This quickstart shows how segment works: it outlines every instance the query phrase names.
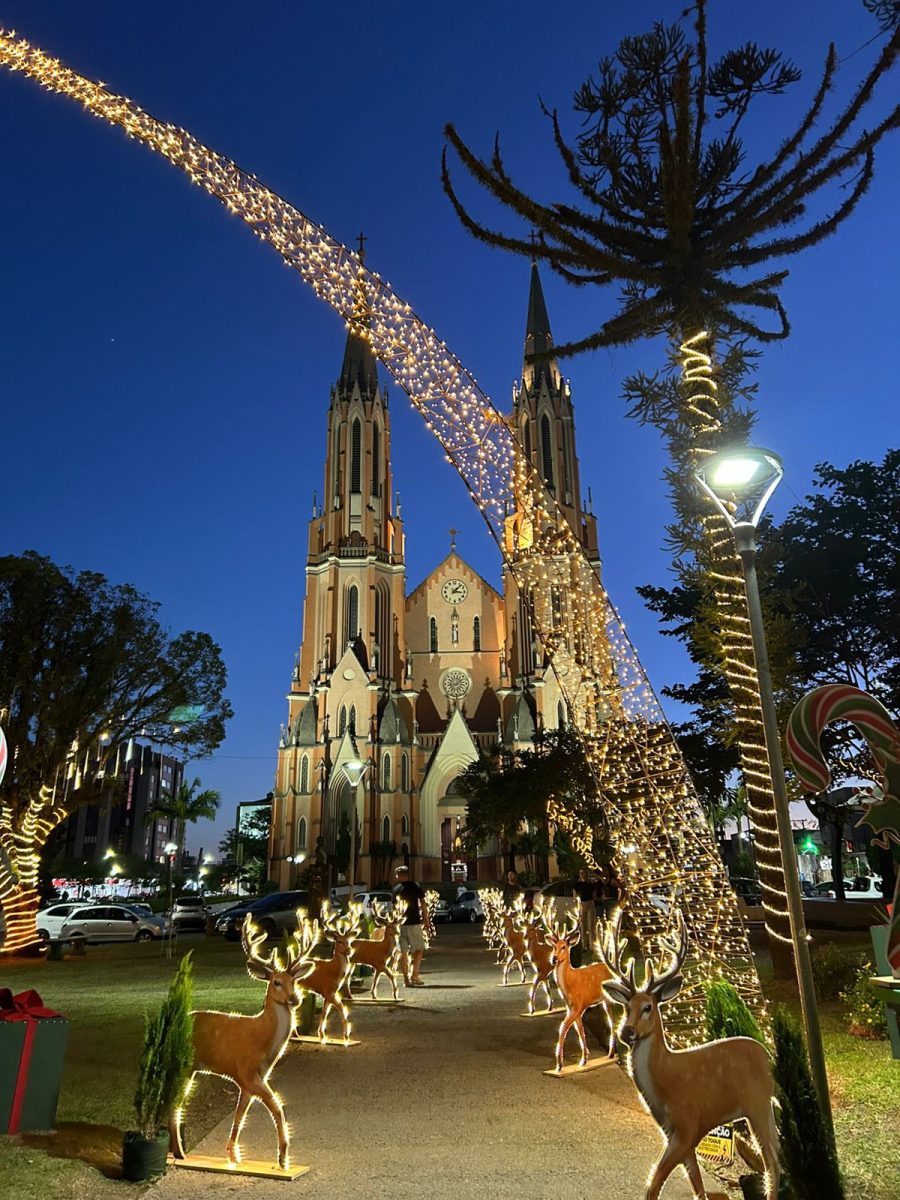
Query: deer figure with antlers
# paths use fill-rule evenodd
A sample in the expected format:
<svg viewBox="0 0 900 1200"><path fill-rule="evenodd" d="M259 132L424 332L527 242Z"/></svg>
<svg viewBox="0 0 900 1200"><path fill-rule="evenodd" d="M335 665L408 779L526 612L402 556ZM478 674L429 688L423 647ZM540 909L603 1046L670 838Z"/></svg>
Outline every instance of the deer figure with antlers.
<svg viewBox="0 0 900 1200"><path fill-rule="evenodd" d="M259 1100L269 1111L275 1124L278 1138L278 1164L285 1170L289 1164L289 1136L280 1099L267 1082L272 1070L284 1051L294 1025L294 1010L302 997L301 983L316 966L309 958L289 947L285 961L273 952L264 958L260 949L267 935L247 916L242 929L242 943L250 976L267 984L263 1009L253 1017L205 1010L193 1013L193 1071L180 1105L170 1118L170 1147L174 1158L183 1159L182 1122L184 1109L196 1073L216 1075L231 1080L240 1090L226 1150L228 1162L240 1162L239 1139L246 1114L253 1100Z"/></svg>
<svg viewBox="0 0 900 1200"><path fill-rule="evenodd" d="M521 901L517 901L513 910L503 911L502 918L503 941L505 947L503 963L503 986L508 985L509 974L513 964L518 966L521 976L520 983L526 983L526 969L527 947L525 934L520 924L523 918L523 906Z"/></svg>
<svg viewBox="0 0 900 1200"><path fill-rule="evenodd" d="M532 912L524 914L525 932L527 954L534 972L528 1000L527 1011L532 1014L535 1010L535 1001L538 988L543 987L546 996L548 1012L552 1011L554 1005L549 982L554 978L553 947L540 905L536 904Z"/></svg>
<svg viewBox="0 0 900 1200"><path fill-rule="evenodd" d="M565 928L553 925L552 930L551 957L556 985L566 1005L566 1013L560 1025L555 1054L555 1068L558 1073L563 1069L565 1040L571 1028L575 1027L581 1051L579 1066L584 1067L588 1062L589 1054L584 1027L584 1015L587 1010L599 1004L603 1007L610 1031L607 1059L611 1060L616 1057L617 1041L604 987L611 977L611 972L603 961L576 968L571 962L571 949L581 943L580 903L573 921Z"/></svg>
<svg viewBox="0 0 900 1200"><path fill-rule="evenodd" d="M311 958L313 950L323 936L332 943L332 956L328 959L314 958L312 971L304 979L305 990L318 994L324 1002L317 1033L322 1042L327 1042L327 1023L330 1013L336 1009L341 1017L343 1040L349 1044L350 1034L349 1007L345 998L349 993L349 981L352 970L351 960L354 924L352 917L343 918L323 904L321 920L311 920L305 916L300 918L295 938L299 940L302 953Z"/></svg>
<svg viewBox="0 0 900 1200"><path fill-rule="evenodd" d="M355 938L351 945L351 969L358 965L366 965L373 968L374 974L371 990L371 999L377 999L376 990L382 974L390 980L393 1000L398 999L397 970L399 955L399 935L407 910L407 902L397 897L393 904L381 906L376 912L377 934L372 939Z"/></svg>
<svg viewBox="0 0 900 1200"><path fill-rule="evenodd" d="M642 987L636 985L634 960L623 970L622 955L626 942L620 938L621 912L598 948L612 976L604 988L609 998L626 1009L618 1034L629 1049L629 1070L641 1097L666 1138L667 1145L652 1172L644 1200L656 1200L667 1178L679 1164L684 1167L697 1200L707 1196L694 1149L713 1127L744 1117L749 1122L766 1165L766 1200L776 1200L780 1175L778 1134L773 1111L773 1082L770 1058L765 1048L753 1038L733 1037L682 1050L669 1049L659 1008L677 994L683 983L682 969L688 946L684 920L679 912L673 939L662 942L673 958L661 972L647 959Z"/></svg>

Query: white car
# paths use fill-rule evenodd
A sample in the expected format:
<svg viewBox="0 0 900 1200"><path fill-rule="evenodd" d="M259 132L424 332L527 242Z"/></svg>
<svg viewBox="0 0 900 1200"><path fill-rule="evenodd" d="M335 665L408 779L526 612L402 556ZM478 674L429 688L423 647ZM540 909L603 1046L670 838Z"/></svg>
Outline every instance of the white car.
<svg viewBox="0 0 900 1200"><path fill-rule="evenodd" d="M69 915L62 926L58 936L62 939L82 939L89 943L120 941L149 941L163 936L168 932L169 920L165 915L143 916L121 905L107 904L98 904L91 906L80 906Z"/></svg>
<svg viewBox="0 0 900 1200"><path fill-rule="evenodd" d="M368 917L375 917L381 909L392 907L394 899L393 893L388 889L354 893L354 903L361 904L364 915Z"/></svg>
<svg viewBox="0 0 900 1200"><path fill-rule="evenodd" d="M449 911L451 921L465 921L475 922L484 920L485 915L482 903L476 891L472 890L465 890L450 902Z"/></svg>
<svg viewBox="0 0 900 1200"><path fill-rule="evenodd" d="M44 941L55 939L59 934L67 918L75 911L88 907L85 901L55 903L38 912L36 920L36 926L39 937Z"/></svg>
<svg viewBox="0 0 900 1200"><path fill-rule="evenodd" d="M853 879L844 879L844 886L846 900L859 899L883 902L882 886L879 878L858 876ZM820 884L816 889L816 895L821 898L833 899L835 895L834 884Z"/></svg>

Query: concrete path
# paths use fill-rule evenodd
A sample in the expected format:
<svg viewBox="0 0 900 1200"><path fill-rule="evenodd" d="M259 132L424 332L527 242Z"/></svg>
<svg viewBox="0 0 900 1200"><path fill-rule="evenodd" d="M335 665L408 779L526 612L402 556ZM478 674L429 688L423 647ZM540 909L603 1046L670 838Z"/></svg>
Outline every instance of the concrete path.
<svg viewBox="0 0 900 1200"><path fill-rule="evenodd" d="M292 1131L291 1161L311 1164L312 1172L291 1183L172 1169L149 1193L151 1200L193 1200L209 1194L242 1194L249 1199L368 1200L383 1196L396 1200L510 1200L641 1200L648 1171L662 1148L659 1132L640 1106L629 1077L615 1065L574 1077L554 1080L541 1074L551 1063L558 1018L523 1019L526 988L498 988L499 972L481 937L468 926L442 927L425 964L426 987L406 990L407 1002L395 1007L354 1006L353 1027L362 1044L350 1049L294 1045L277 1066L272 1081L283 1097ZM243 1157L273 1160L277 1149L270 1115L258 1104L252 1107L242 1140ZM195 1148L199 1154L223 1154L230 1118ZM680 1171L665 1186L663 1200L683 1200L692 1194ZM606 1050L591 1038L591 1054L602 1057ZM578 1060L574 1033L567 1062Z"/></svg>

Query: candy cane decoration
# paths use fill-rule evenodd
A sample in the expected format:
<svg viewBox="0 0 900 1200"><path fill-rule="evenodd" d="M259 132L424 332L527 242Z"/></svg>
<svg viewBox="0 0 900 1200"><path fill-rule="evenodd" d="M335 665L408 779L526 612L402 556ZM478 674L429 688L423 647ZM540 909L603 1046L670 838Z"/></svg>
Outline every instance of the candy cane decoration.
<svg viewBox="0 0 900 1200"><path fill-rule="evenodd" d="M2 783L5 773L8 756L8 749L6 739L2 728L0 728L0 783Z"/></svg>
<svg viewBox="0 0 900 1200"><path fill-rule="evenodd" d="M856 825L868 825L873 834L873 843L887 850L893 841L900 845L900 730L881 703L856 687L841 684L822 686L808 693L793 709L786 733L786 746L803 789L809 792L825 791L831 780L831 773L821 753L820 739L825 726L836 721L847 721L855 726L869 747L881 775L881 786L868 794L864 814ZM893 975L900 979L900 872L898 872L888 927L887 955Z"/></svg>

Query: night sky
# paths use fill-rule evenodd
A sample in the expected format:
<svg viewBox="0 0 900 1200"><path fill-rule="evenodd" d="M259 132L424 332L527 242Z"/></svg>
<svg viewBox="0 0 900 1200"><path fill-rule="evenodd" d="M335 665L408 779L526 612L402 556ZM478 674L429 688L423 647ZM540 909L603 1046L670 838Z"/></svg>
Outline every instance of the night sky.
<svg viewBox="0 0 900 1200"><path fill-rule="evenodd" d="M272 787L278 730L300 634L307 522L315 489L321 494L327 401L343 353L343 325L246 227L168 163L66 100L0 71L0 223L4 489L1 553L31 550L136 586L159 602L166 625L207 631L223 646L235 716L218 755L187 770L223 793L220 821L189 832L188 846L212 848L241 800L256 799ZM512 177L546 200L571 198L537 99L562 110L569 134L578 132L570 95L621 38L682 12L684 1L434 4L101 2L5 0L0 19L40 47L228 155L349 245L365 229L369 263L430 323L503 408L522 365L528 262L478 245L462 230L440 188L442 126L451 119L471 145L487 154L499 128ZM788 475L772 507L778 515L808 491L816 462L879 458L897 441L896 304L900 139L883 144L876 181L857 212L835 237L796 260L782 294L794 327L789 341L766 349L759 373L757 442L782 452ZM625 419L619 388L625 375L663 363L661 342L567 361L575 403L583 488L592 487L608 586L657 689L685 674L684 657L634 595L637 584L666 582L664 456L656 433ZM835 103L873 61L875 24L856 0L760 0L752 6L709 0L712 51L754 40L783 49L805 72L788 96L764 100L749 134L752 165L796 124L817 84L829 39L845 57ZM402 393L392 386L393 461L407 529L408 583L411 589L445 556L454 524L461 554L492 582L499 581L499 557L465 491ZM613 310L614 294L572 290L545 270L543 280L556 341L583 336Z"/></svg>

